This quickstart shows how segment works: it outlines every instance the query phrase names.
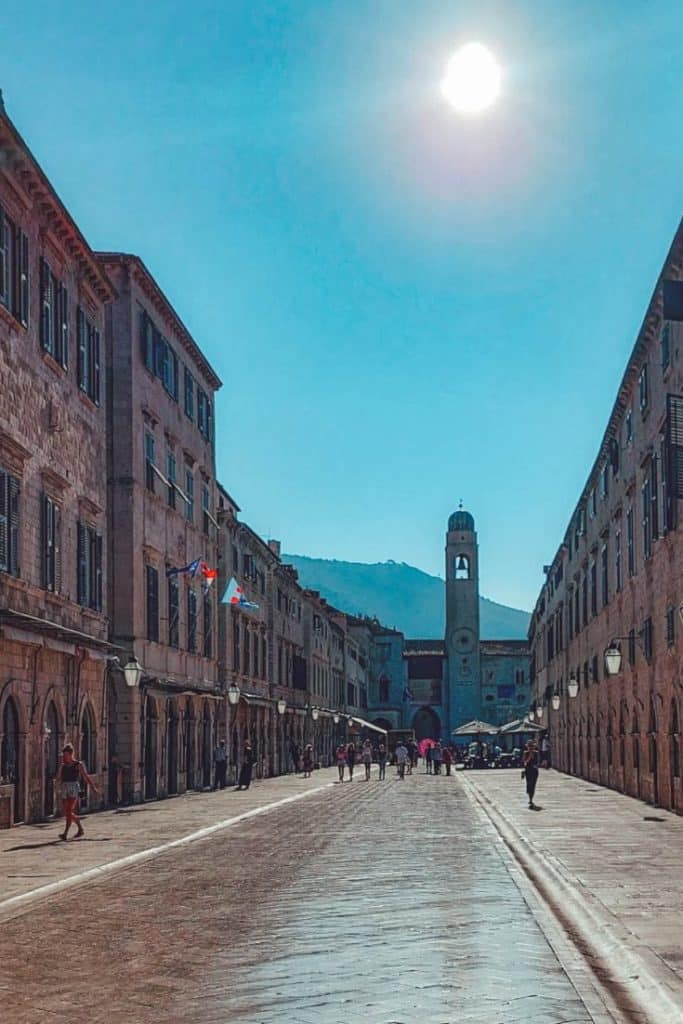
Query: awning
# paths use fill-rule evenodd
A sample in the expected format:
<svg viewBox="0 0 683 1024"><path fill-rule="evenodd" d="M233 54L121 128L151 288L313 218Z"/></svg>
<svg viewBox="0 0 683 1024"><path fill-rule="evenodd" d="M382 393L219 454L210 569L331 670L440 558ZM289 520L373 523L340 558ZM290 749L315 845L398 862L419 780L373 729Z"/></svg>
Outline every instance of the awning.
<svg viewBox="0 0 683 1024"><path fill-rule="evenodd" d="M0 613L0 626L13 627L37 634L41 634L71 643L81 647L92 647L104 650L121 650L123 649L105 640L62 625L47 619L20 612L7 608L1 608ZM41 645L32 640L34 645Z"/></svg>
<svg viewBox="0 0 683 1024"><path fill-rule="evenodd" d="M385 736L387 735L387 730L354 715L350 716L353 720L353 724L379 733Z"/></svg>
<svg viewBox="0 0 683 1024"><path fill-rule="evenodd" d="M500 728L500 733L506 735L511 735L529 733L537 733L545 731L543 727L528 719L520 719L508 723Z"/></svg>
<svg viewBox="0 0 683 1024"><path fill-rule="evenodd" d="M498 727L480 720L472 720L453 730L452 735L456 736L483 735L496 735L499 731Z"/></svg>
<svg viewBox="0 0 683 1024"><path fill-rule="evenodd" d="M251 705L265 707L274 708L275 702L269 697L259 694L254 694L242 691L240 691L240 700L244 700L247 705Z"/></svg>

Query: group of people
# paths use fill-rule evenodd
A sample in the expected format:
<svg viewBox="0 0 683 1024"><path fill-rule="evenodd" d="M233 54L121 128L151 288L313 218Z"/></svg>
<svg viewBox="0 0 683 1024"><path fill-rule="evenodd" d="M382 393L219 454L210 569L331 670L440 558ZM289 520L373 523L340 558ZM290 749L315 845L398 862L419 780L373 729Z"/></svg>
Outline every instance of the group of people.
<svg viewBox="0 0 683 1024"><path fill-rule="evenodd" d="M224 789L227 784L227 766L228 762L226 741L221 739L214 751L214 789ZM255 754L251 744L248 740L244 746L236 790L247 790L251 783L254 766L256 762Z"/></svg>
<svg viewBox="0 0 683 1024"><path fill-rule="evenodd" d="M382 741L374 751L370 740L366 739L358 749L353 742L338 745L335 752L335 759L339 776L339 782L344 783L347 770L349 781L352 781L356 764L363 764L366 781L370 779L372 762L376 761L379 766L379 778L384 779L386 775L386 767L388 756L385 744Z"/></svg>

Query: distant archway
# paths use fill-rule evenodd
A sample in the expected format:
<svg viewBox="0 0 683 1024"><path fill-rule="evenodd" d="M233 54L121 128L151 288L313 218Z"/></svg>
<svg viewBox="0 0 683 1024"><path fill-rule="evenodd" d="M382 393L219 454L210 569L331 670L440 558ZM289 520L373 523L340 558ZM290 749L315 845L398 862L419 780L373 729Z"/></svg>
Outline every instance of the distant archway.
<svg viewBox="0 0 683 1024"><path fill-rule="evenodd" d="M413 719L413 727L417 741L428 739L439 740L441 733L441 726L439 717L433 709L428 707L423 707L418 710Z"/></svg>

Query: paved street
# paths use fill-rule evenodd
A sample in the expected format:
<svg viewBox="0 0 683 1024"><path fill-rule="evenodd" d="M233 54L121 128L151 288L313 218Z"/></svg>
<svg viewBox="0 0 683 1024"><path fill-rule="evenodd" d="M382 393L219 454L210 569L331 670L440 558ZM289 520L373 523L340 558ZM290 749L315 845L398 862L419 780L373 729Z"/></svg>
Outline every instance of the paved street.
<svg viewBox="0 0 683 1024"><path fill-rule="evenodd" d="M161 830L167 836L172 815L177 836L192 830L183 822L187 809L215 800L215 819L229 817L231 801L267 802L266 788L286 795L309 784L318 792L92 883L53 895L3 923L0 940L3 1023L30 1024L63 1014L72 1022L201 1022L317 1024L416 1022L423 1024L511 1024L587 1024L592 1019L560 965L508 869L508 857L460 780L416 775L402 783L391 773L387 781L319 787L332 779L331 773L317 773L313 780L274 780L248 793L181 798L148 809L168 819ZM110 835L110 860L122 855L119 845L147 813L147 808L129 815L96 815L87 822L91 846ZM55 855L70 857L75 870L88 853L86 843L44 849L47 870ZM21 850L2 854L16 866Z"/></svg>

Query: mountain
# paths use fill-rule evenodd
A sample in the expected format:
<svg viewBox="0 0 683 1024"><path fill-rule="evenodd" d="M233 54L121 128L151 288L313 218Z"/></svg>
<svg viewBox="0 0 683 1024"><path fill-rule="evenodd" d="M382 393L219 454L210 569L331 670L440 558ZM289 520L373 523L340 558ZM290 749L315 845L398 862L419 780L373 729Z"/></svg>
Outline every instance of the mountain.
<svg viewBox="0 0 683 1024"><path fill-rule="evenodd" d="M371 564L312 558L299 555L283 554L282 561L296 566L303 587L319 591L334 606L349 613L376 616L382 624L401 630L407 637L422 638L444 637L444 581L405 563L388 562ZM529 613L500 604L480 596L481 639L525 639L530 618Z"/></svg>

